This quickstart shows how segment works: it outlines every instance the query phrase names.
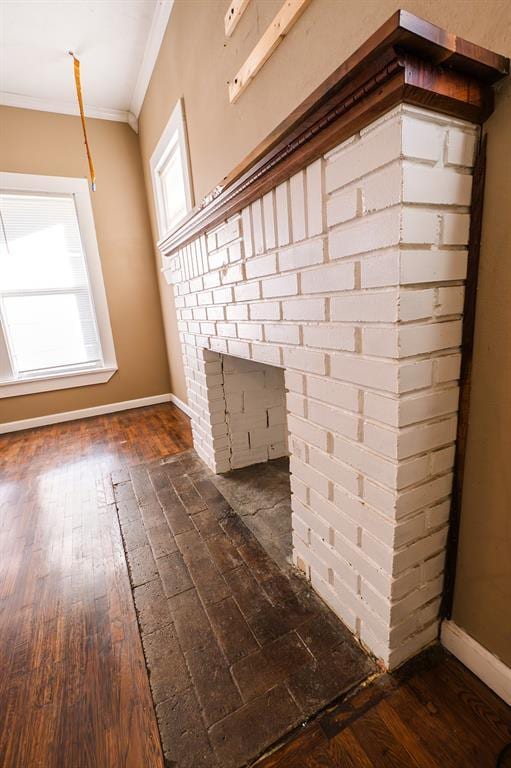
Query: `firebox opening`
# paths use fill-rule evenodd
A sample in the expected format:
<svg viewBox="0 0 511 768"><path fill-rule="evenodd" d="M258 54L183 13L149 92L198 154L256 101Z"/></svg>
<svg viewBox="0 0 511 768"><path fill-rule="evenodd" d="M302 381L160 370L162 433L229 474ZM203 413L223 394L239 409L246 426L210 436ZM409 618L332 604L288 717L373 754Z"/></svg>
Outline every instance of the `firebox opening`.
<svg viewBox="0 0 511 768"><path fill-rule="evenodd" d="M276 562L282 566L290 565L292 552L291 519L291 494L290 489L288 437L284 373L283 369L222 354L221 360L229 454L230 471L216 476L215 484Z"/></svg>

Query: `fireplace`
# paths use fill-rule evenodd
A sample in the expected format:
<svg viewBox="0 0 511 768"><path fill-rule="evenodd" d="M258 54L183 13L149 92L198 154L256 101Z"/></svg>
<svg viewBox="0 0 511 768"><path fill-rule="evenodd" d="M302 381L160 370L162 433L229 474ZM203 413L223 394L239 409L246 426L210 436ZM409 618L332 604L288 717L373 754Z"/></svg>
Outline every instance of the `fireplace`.
<svg viewBox="0 0 511 768"><path fill-rule="evenodd" d="M458 55L452 70L436 68L439 50L446 51L422 26L420 34L407 28L411 16L399 12L394 36L385 36L387 25L304 105L301 115L282 127L219 194L214 195L182 230L161 244L165 276L174 286L196 451L217 474L289 454L292 492L293 560L328 605L387 668L394 668L437 637L456 441L465 279L467 272L472 176L481 120L489 113L489 75ZM417 44L409 58L398 44L403 33L408 52ZM425 67L429 78L418 82Z"/></svg>
<svg viewBox="0 0 511 768"><path fill-rule="evenodd" d="M220 354L217 361L210 361L207 385L210 394L215 393L214 409L224 434L218 436L216 462L221 461L224 474L215 476L215 484L265 548L268 554L286 571L292 560L292 535L286 391L283 369L257 362Z"/></svg>
<svg viewBox="0 0 511 768"><path fill-rule="evenodd" d="M286 409L286 395L283 370L254 361L218 354L214 360L209 360L207 365L206 386L210 404L209 409L215 420L216 431L214 464L217 472L244 467L288 455L288 439Z"/></svg>

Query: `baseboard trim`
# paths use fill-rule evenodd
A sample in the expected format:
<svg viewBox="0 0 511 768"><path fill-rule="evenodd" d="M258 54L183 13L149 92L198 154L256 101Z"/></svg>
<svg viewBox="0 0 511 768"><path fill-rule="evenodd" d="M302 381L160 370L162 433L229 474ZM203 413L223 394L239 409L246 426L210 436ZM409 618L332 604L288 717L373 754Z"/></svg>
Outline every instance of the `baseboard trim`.
<svg viewBox="0 0 511 768"><path fill-rule="evenodd" d="M509 705L511 705L511 668L506 666L502 661L492 654L452 621L443 620L441 630L441 643L469 669Z"/></svg>
<svg viewBox="0 0 511 768"><path fill-rule="evenodd" d="M170 394L169 398L171 402L183 411L188 417L192 418L192 412L189 406L181 400L174 394Z"/></svg>
<svg viewBox="0 0 511 768"><path fill-rule="evenodd" d="M4 423L0 424L0 434L4 434L22 430L101 415L168 402L173 402L183 410L188 407L169 392L163 394L157 395L125 401L118 402L71 411L52 414L44 416Z"/></svg>

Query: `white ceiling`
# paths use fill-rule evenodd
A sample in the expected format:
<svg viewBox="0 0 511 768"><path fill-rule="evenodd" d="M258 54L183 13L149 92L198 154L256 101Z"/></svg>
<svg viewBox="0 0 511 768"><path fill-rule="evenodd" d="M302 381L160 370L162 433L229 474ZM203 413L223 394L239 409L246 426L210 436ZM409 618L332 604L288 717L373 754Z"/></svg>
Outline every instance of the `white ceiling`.
<svg viewBox="0 0 511 768"><path fill-rule="evenodd" d="M72 60L67 51L72 50L80 60L82 87L86 113L91 116L128 121L135 126L174 0L0 0L0 104L76 114L77 110Z"/></svg>

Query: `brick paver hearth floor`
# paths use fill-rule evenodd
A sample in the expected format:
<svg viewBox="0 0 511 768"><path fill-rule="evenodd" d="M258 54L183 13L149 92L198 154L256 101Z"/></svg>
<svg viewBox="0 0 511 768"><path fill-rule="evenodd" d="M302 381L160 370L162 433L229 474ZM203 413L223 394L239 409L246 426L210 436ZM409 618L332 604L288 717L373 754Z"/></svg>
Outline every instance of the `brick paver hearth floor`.
<svg viewBox="0 0 511 768"><path fill-rule="evenodd" d="M349 632L293 570L283 570L274 562L213 484L210 472L192 450L174 457L113 474L116 502L128 563L143 644L165 756L169 764L178 768L238 768L247 764L292 729L375 671L373 664L356 643Z"/></svg>

